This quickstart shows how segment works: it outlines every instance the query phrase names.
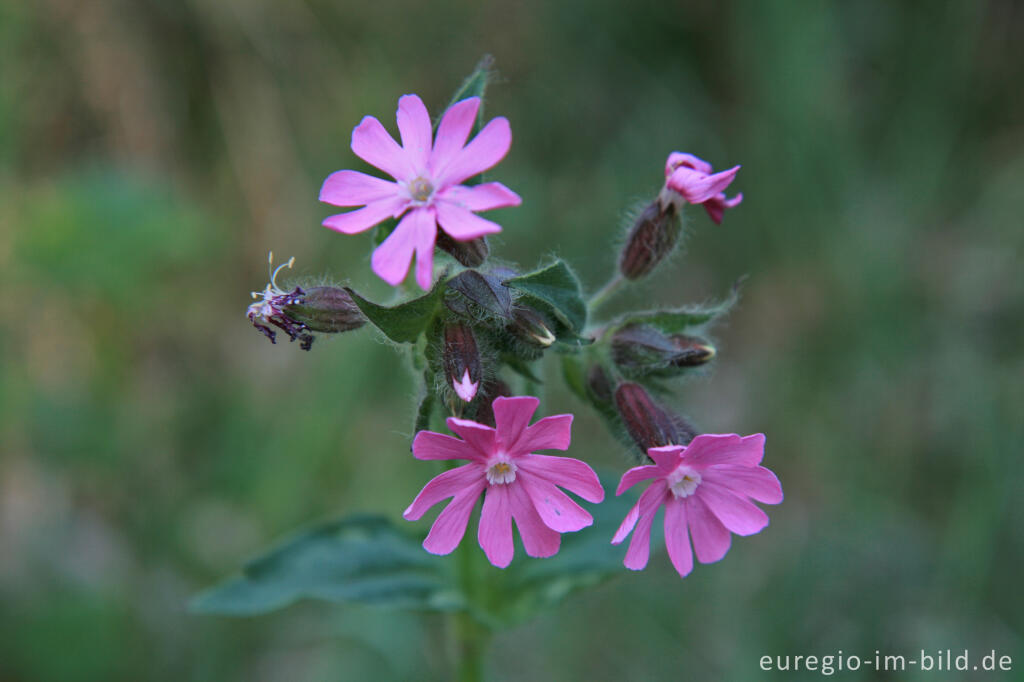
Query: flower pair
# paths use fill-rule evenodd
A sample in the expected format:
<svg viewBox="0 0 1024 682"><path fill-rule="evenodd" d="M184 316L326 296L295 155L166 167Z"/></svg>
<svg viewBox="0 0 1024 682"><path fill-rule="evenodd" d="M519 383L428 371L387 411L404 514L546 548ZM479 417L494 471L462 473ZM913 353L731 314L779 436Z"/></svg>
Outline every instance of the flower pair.
<svg viewBox="0 0 1024 682"><path fill-rule="evenodd" d="M439 501L452 500L438 516L423 544L433 554L449 554L461 541L476 501L484 494L477 539L491 563L502 568L509 566L514 554L512 523L514 519L528 556L549 557L559 550L561 533L578 531L592 524L592 517L559 488L563 488L594 504L604 500L604 491L594 471L584 462L571 458L533 454L535 450L569 448L573 415L555 415L529 424L540 401L531 397L499 397L493 401L495 429L466 419L448 418L448 427L462 439L423 430L413 440L414 457L424 460L469 460L468 464L447 471L429 482L403 514L407 520L417 520ZM638 570L646 567L653 518L661 506L665 506L665 540L673 564L682 577L692 570L691 536L699 560L704 563L720 560L730 546L730 532L748 536L767 526L768 518L748 498L772 504L782 501L782 490L774 474L759 465L764 452L764 436L708 435L697 436L689 445L652 448L648 452L655 464L633 468L623 475L617 494L643 480L654 479L623 522L611 543L617 544L634 532L624 563L627 568Z"/></svg>

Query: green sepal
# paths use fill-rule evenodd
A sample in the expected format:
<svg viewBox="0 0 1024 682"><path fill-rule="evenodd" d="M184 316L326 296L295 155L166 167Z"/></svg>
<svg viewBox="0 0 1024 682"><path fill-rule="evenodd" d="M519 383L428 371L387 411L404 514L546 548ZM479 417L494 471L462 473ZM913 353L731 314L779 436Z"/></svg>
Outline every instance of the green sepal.
<svg viewBox="0 0 1024 682"><path fill-rule="evenodd" d="M188 607L194 612L244 616L260 614L284 607L302 599L320 599L332 602L349 602L436 611L448 611L464 607L464 600L453 586L446 561L424 551L417 540L399 530L390 520L380 516L360 515L321 523L298 533L245 565L242 573L196 596Z"/></svg>
<svg viewBox="0 0 1024 682"><path fill-rule="evenodd" d="M485 275L474 270L465 270L448 281L447 286L459 295L463 297L486 313L507 321L511 319L512 296L508 288L498 278L491 275ZM449 304L450 308L464 314L469 314L469 308Z"/></svg>
<svg viewBox="0 0 1024 682"><path fill-rule="evenodd" d="M608 333L630 325L639 324L649 325L667 334L676 334L694 330L727 314L738 302L741 285L745 278L741 278L732 287L729 295L723 300L716 303L684 306L676 309L627 314L617 319L608 328Z"/></svg>
<svg viewBox="0 0 1024 682"><path fill-rule="evenodd" d="M434 317L442 300L446 276L442 275L426 295L391 307L380 306L365 299L350 288L345 287L355 303L366 318L391 340L400 343L411 343L415 341Z"/></svg>
<svg viewBox="0 0 1024 682"><path fill-rule="evenodd" d="M533 272L503 281L503 285L517 290L537 301L575 336L586 326L587 308L582 296L579 280L567 265L561 260L557 260L549 265Z"/></svg>

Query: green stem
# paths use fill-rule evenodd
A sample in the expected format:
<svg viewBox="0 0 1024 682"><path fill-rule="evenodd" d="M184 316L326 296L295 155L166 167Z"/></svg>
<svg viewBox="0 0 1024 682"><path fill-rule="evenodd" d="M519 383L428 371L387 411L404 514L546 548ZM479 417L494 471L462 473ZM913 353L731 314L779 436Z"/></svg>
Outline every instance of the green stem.
<svg viewBox="0 0 1024 682"><path fill-rule="evenodd" d="M591 312L595 311L598 307L608 300L627 280L620 273L616 273L606 284L589 299L588 306Z"/></svg>
<svg viewBox="0 0 1024 682"><path fill-rule="evenodd" d="M461 682L481 682L484 678L484 661L491 634L490 629L475 618L468 608L451 614L455 653L457 662L457 679ZM469 605L476 603L479 584L477 568L479 563L473 543L463 542L457 551L457 575L459 583Z"/></svg>

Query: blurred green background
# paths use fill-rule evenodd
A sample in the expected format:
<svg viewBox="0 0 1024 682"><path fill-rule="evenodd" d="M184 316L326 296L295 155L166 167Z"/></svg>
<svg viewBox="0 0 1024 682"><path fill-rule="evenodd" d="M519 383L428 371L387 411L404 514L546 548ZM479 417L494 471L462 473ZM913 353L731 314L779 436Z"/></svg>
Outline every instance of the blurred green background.
<svg viewBox="0 0 1024 682"><path fill-rule="evenodd" d="M690 151L720 167L744 164L735 185L747 198L718 228L694 208L686 256L617 304L680 303L720 296L739 275L750 274L741 305L718 331L720 362L713 377L686 385L677 405L706 431L768 434L766 464L778 472L787 496L764 533L735 541L727 558L680 581L664 555L496 639L488 663L493 680L753 679L764 654L904 653L947 648L1013 654L1016 677L1024 664L1024 504L1024 268L1024 8L1016 2L718 2L435 2L4 0L0 13L0 680L442 680L447 674L439 617L307 603L251 620L189 615L186 600L283 534L313 520L360 509L397 516L430 475L407 452L416 390L411 376L369 329L316 343L311 353L265 341L244 318L249 293L266 285L266 251L295 258L299 275L334 274L380 300L386 289L368 270L369 238L341 237L317 225L332 209L315 201L321 180L334 169L362 166L347 148L351 129L368 113L393 130L397 96L417 91L435 114L484 52L494 54L500 78L489 94L486 113L510 118L515 144L494 176L524 196L523 206L491 214L505 226L491 253L530 266L555 253L572 262L591 291L608 277L627 208L657 191L668 151ZM578 411L572 454L620 471L627 459L596 419L553 383L547 411ZM865 670L842 679L874 679Z"/></svg>

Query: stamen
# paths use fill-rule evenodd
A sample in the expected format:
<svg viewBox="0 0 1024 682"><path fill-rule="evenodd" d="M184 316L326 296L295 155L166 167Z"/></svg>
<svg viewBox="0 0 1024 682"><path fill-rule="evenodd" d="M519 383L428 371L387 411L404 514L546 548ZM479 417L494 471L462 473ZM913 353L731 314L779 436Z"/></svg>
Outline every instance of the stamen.
<svg viewBox="0 0 1024 682"><path fill-rule="evenodd" d="M427 202L435 189L428 178L420 176L410 182L408 187L411 197L418 202Z"/></svg>
<svg viewBox="0 0 1024 682"><path fill-rule="evenodd" d="M513 462L502 459L490 465L486 471L486 478L490 484L506 484L515 482L517 467Z"/></svg>
<svg viewBox="0 0 1024 682"><path fill-rule="evenodd" d="M702 478L698 472L687 466L681 464L673 473L668 476L667 480L670 490L676 498L684 498L694 494L701 483Z"/></svg>

